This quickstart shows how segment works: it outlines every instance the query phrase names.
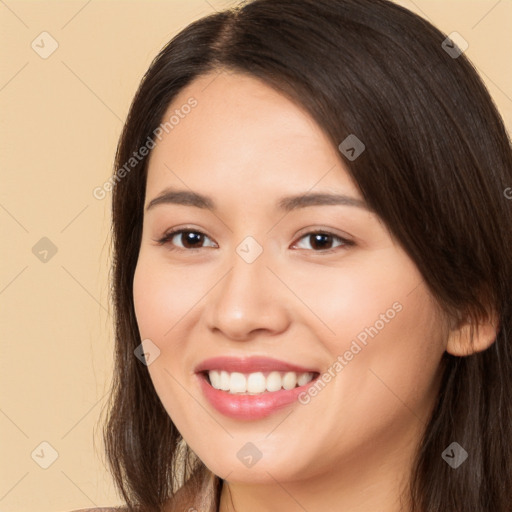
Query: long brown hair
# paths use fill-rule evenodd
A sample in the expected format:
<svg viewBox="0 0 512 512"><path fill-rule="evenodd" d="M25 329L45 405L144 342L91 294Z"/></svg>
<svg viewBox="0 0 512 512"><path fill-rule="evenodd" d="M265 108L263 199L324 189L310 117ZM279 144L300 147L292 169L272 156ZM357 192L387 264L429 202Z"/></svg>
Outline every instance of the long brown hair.
<svg viewBox="0 0 512 512"><path fill-rule="evenodd" d="M257 0L196 20L173 38L154 59L135 96L117 148L113 194L113 229L112 295L115 317L115 370L104 437L110 469L129 510L160 511L186 481L193 496L208 476L214 479L211 509L217 511L221 483L188 448L157 396L146 367L133 355L140 341L134 310L132 287L141 237L148 156L127 169L130 156L153 138L169 104L186 85L206 72L226 70L250 74L265 81L309 112L336 147L350 134L355 134L367 147L359 159L343 161L367 203L372 207L417 266L438 304L449 317L471 319L473 326L494 311L499 322L497 340L486 350L466 357L442 356L443 376L438 399L418 450L411 478L410 496L415 512L510 511L512 504L512 354L511 347L512 227L512 188L512 151L503 122L482 81L465 55L446 51L446 35L415 14L386 0ZM442 453L454 440L467 450L469 458L454 471L442 458Z"/></svg>

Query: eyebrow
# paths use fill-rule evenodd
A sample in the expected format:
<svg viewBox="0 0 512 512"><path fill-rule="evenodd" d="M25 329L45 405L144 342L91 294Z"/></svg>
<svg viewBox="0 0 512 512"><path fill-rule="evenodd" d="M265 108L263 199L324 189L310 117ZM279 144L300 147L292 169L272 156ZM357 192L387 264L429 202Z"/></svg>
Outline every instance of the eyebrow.
<svg viewBox="0 0 512 512"><path fill-rule="evenodd" d="M340 205L358 207L369 211L373 211L363 200L342 194L338 194L324 192L320 193L307 193L283 197L278 201L277 206L279 209L287 212L311 206L332 205ZM146 212L158 205L165 204L174 204L190 206L209 210L213 212L217 210L215 203L212 198L192 191L167 188L162 191L159 195L150 201L146 208Z"/></svg>

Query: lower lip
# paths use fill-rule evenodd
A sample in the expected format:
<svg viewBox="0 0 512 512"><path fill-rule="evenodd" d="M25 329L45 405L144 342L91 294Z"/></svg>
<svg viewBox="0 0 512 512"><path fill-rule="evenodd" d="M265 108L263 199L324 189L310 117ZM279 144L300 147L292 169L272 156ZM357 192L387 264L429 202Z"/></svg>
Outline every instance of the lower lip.
<svg viewBox="0 0 512 512"><path fill-rule="evenodd" d="M226 416L236 419L243 420L254 420L263 418L298 401L298 396L316 382L318 377L314 379L305 385L288 390L283 390L272 392L267 392L256 395L231 394L231 393L213 388L207 379L206 375L199 373L198 376L201 388L206 398L215 409Z"/></svg>

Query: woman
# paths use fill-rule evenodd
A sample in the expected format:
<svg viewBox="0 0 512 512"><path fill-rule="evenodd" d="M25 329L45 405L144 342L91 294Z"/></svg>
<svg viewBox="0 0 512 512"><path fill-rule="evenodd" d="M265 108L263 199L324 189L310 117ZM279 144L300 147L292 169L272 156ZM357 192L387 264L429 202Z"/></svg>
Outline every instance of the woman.
<svg viewBox="0 0 512 512"><path fill-rule="evenodd" d="M457 45L423 19L385 0L254 0L239 8L218 12L189 25L161 51L146 74L135 97L117 151L113 196L113 295L116 317L116 370L105 438L109 464L129 510L272 511L509 511L512 503L511 357L512 209L505 190L512 185L512 156L505 128L482 82Z"/></svg>

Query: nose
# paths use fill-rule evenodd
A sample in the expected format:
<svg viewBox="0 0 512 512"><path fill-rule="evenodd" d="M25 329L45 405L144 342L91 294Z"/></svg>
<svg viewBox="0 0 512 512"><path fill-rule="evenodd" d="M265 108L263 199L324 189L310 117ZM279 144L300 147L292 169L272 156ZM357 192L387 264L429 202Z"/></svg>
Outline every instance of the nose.
<svg viewBox="0 0 512 512"><path fill-rule="evenodd" d="M231 266L229 270L208 295L205 314L208 327L212 332L216 331L227 338L238 341L248 341L263 333L267 336L275 335L284 331L288 328L291 316L289 311L290 297L286 301L286 290L283 284L276 276L276 270L268 267L269 260L264 252L253 261L249 263L236 252L230 260Z"/></svg>

